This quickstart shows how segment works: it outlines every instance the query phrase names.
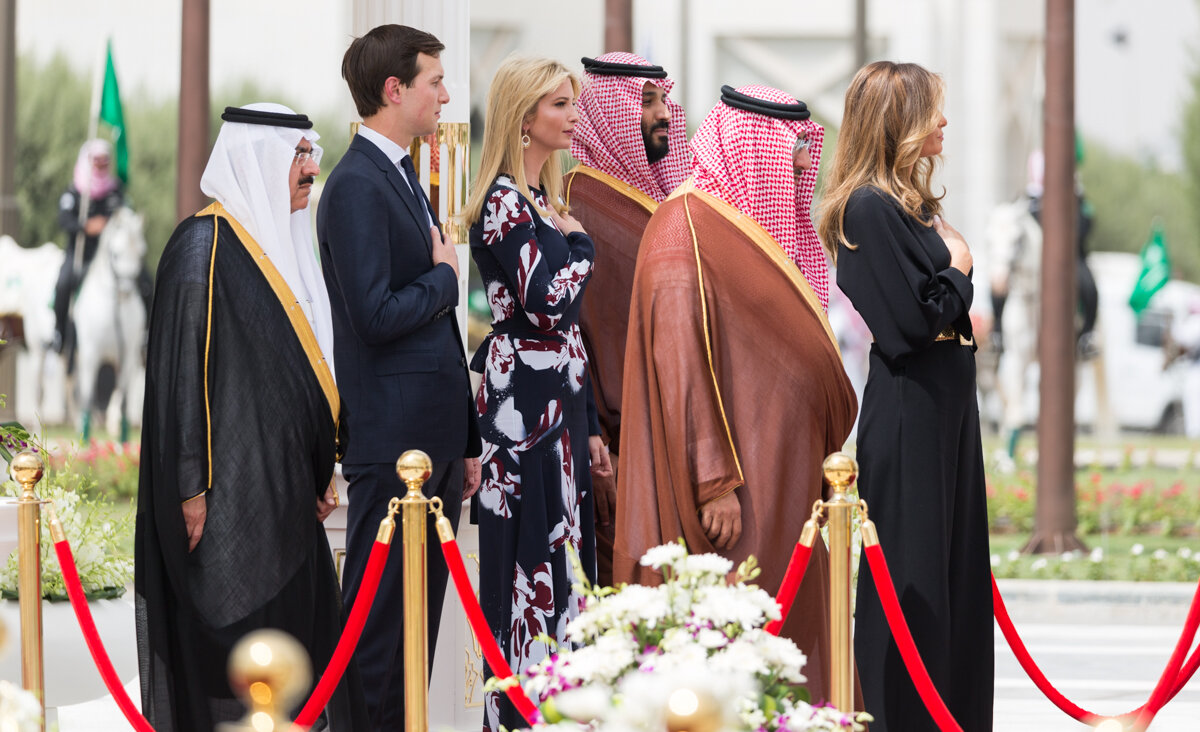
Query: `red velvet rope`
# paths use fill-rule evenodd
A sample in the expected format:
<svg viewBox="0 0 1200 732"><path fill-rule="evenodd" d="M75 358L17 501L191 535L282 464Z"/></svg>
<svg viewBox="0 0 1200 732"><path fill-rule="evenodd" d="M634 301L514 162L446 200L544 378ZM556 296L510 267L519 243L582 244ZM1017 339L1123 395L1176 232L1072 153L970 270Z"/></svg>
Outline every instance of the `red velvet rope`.
<svg viewBox="0 0 1200 732"><path fill-rule="evenodd" d="M805 575L813 548L797 541L779 590L776 596L776 600L780 607L781 615L780 619L770 622L765 628L766 632L777 636L787 618L799 588Z"/></svg>
<svg viewBox="0 0 1200 732"><path fill-rule="evenodd" d="M920 697L939 728L943 732L962 732L962 728L954 719L933 684L913 640L900 606L886 561L879 545L865 546L864 552L868 560L874 582L889 625L906 666Z"/></svg>
<svg viewBox="0 0 1200 732"><path fill-rule="evenodd" d="M355 602L333 655L312 695L294 722L294 728L308 730L315 722L336 689L356 648L372 606L391 547L390 543L376 541L373 546Z"/></svg>
<svg viewBox="0 0 1200 732"><path fill-rule="evenodd" d="M1136 728L1143 728L1148 725L1158 711L1182 690L1200 666L1200 648L1196 649L1184 665L1183 660L1200 626L1200 586L1198 586L1181 636L1148 702L1135 710L1113 717L1125 721L1137 716ZM993 575L992 579L994 614L1004 636L1019 663L1040 691L1063 712L1080 722L1093 725L1107 718L1082 708L1070 701L1051 684L1037 665L1014 627Z"/></svg>
<svg viewBox="0 0 1200 732"><path fill-rule="evenodd" d="M1200 625L1200 584L1198 584L1179 640L1146 705L1142 708L1135 721L1134 729L1145 729L1158 711L1165 705L1173 695L1174 686L1180 675L1182 667Z"/></svg>
<svg viewBox="0 0 1200 732"><path fill-rule="evenodd" d="M455 586L473 632L480 645L484 657L494 676L504 680L513 678L514 674L496 642L490 630L469 580L456 540L441 541L441 548ZM528 724L535 725L540 719L540 714L535 706L518 683L513 683L505 689L505 693Z"/></svg>
<svg viewBox="0 0 1200 732"><path fill-rule="evenodd" d="M130 699L113 666L110 658L101 640L79 579L78 573L69 544L65 540L55 542L54 546L62 571L68 595L89 650L107 688L129 723L139 732L155 732L151 726Z"/></svg>
<svg viewBox="0 0 1200 732"><path fill-rule="evenodd" d="M331 660L313 694L301 712L295 724L297 728L307 730L315 721L328 702L341 679L355 649L375 596L391 544L376 542L370 556L359 595ZM99 635L82 587L69 542L65 539L54 544L69 598L89 650L107 688L129 723L139 732L154 732L152 727L133 703L122 685Z"/></svg>

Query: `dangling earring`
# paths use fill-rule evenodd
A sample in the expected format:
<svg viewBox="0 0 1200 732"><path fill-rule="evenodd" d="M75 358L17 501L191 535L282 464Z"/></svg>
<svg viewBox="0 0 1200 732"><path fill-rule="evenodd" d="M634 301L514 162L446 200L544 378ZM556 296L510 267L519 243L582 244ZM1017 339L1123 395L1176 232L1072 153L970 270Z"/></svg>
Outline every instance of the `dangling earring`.
<svg viewBox="0 0 1200 732"><path fill-rule="evenodd" d="M521 140L522 147L527 149L531 143L531 138L527 133L522 135Z"/></svg>

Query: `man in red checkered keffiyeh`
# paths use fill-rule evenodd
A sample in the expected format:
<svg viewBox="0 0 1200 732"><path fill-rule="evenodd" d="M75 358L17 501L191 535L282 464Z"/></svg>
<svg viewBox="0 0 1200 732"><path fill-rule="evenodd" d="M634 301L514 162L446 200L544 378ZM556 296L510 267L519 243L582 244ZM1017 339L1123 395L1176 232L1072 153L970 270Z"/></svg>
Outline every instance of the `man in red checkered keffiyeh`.
<svg viewBox="0 0 1200 732"><path fill-rule="evenodd" d="M785 557L812 503L822 497L821 464L827 455L845 443L858 407L826 314L827 278L824 256L808 216L823 130L810 122L807 106L772 88L753 86L735 90L727 86L693 141L694 174L657 207L643 233L628 312L621 408L620 456L612 568L614 583L657 584L662 575L638 562L653 547L682 537L691 552L719 554L737 564L751 557ZM808 687L814 699L829 698L828 576L809 574L781 631L810 659ZM756 584L773 595L781 588L787 563L763 562ZM820 566L825 548L818 543L812 561Z"/></svg>
<svg viewBox="0 0 1200 732"><path fill-rule="evenodd" d="M661 67L651 65L646 59L631 53L611 52L594 59L584 59L583 85L578 102L580 117L574 129L571 152L584 165L601 171L639 190L657 202L664 200L690 173L690 157L686 137L686 122L683 108L668 96L674 84Z"/></svg>
<svg viewBox="0 0 1200 732"><path fill-rule="evenodd" d="M735 89L723 88L722 98L702 123L691 141L695 187L722 199L753 219L776 241L804 275L825 310L828 306L828 263L810 216L825 129L811 120L804 105L782 91L758 84ZM787 112L788 107L800 108L800 112Z"/></svg>
<svg viewBox="0 0 1200 732"><path fill-rule="evenodd" d="M643 231L660 203L692 172L683 111L668 95L673 86L665 70L631 53L608 53L596 59L584 58L583 86L578 102L580 117L574 128L571 153L582 162L566 175L563 188L572 213L589 233L595 245L595 268L581 312L580 325L589 355L589 368L597 413L615 470L619 470L620 417L627 324L636 262ZM601 585L611 584L611 567L615 478L594 475L598 572Z"/></svg>

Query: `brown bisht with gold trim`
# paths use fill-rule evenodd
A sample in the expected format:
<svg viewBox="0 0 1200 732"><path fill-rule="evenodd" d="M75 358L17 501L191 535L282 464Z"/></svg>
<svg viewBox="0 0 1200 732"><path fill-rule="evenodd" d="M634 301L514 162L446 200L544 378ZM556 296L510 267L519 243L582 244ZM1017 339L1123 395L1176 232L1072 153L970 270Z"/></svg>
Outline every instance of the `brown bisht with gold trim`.
<svg viewBox="0 0 1200 732"><path fill-rule="evenodd" d="M614 571L616 582L655 583L660 578L636 562L648 548L683 537L691 553L716 552L701 526L699 511L702 505L735 490L741 506L742 536L724 555L738 563L753 554L763 570L757 584L773 594L778 590L792 550L815 501L823 497L821 464L826 455L843 447L858 407L829 324L807 281L774 240L751 218L686 182L658 208L644 234L633 291L624 374L621 457ZM829 666L828 565L824 544L819 541L783 631L809 656L805 672L813 700L827 699Z"/></svg>
<svg viewBox="0 0 1200 732"><path fill-rule="evenodd" d="M244 710L227 685L226 661L233 644L249 631L269 626L289 632L305 646L317 676L325 669L339 638L344 616L332 556L315 508L333 473L340 407L337 391L309 325L284 280L247 232L218 203L179 224L162 254L150 326L135 546L136 609L143 712L157 731L211 730L218 722L240 718ZM365 710L353 663L325 712L332 730L367 730ZM181 502L204 494L208 511L201 540L190 554Z"/></svg>
<svg viewBox="0 0 1200 732"><path fill-rule="evenodd" d="M589 234L595 245L595 266L582 307L580 325L588 357L588 365L599 422L612 456L614 470L619 471L622 379L630 304L639 245L644 231L658 203L640 190L608 174L585 165L578 165L565 176L564 190L571 213ZM598 580L601 585L612 584L612 558L615 523L598 505L596 527ZM593 475L593 488L598 500L604 490L615 491L616 476L601 478Z"/></svg>

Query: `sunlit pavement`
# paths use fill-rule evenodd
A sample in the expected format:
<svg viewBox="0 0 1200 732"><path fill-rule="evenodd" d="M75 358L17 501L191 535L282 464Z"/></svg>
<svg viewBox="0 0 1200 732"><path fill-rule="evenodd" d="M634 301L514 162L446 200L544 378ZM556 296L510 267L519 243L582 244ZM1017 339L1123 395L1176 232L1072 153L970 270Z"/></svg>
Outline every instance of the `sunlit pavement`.
<svg viewBox="0 0 1200 732"><path fill-rule="evenodd" d="M1096 714L1122 714L1138 707L1147 700L1180 635L1195 586L1177 583L1005 581L999 585L1020 636L1051 683L1071 701ZM996 670L995 703L995 732L1088 730L1051 704L1022 670L997 626L995 637ZM1200 728L1200 681L1195 680L1158 714L1149 729L1156 732L1194 731Z"/></svg>

